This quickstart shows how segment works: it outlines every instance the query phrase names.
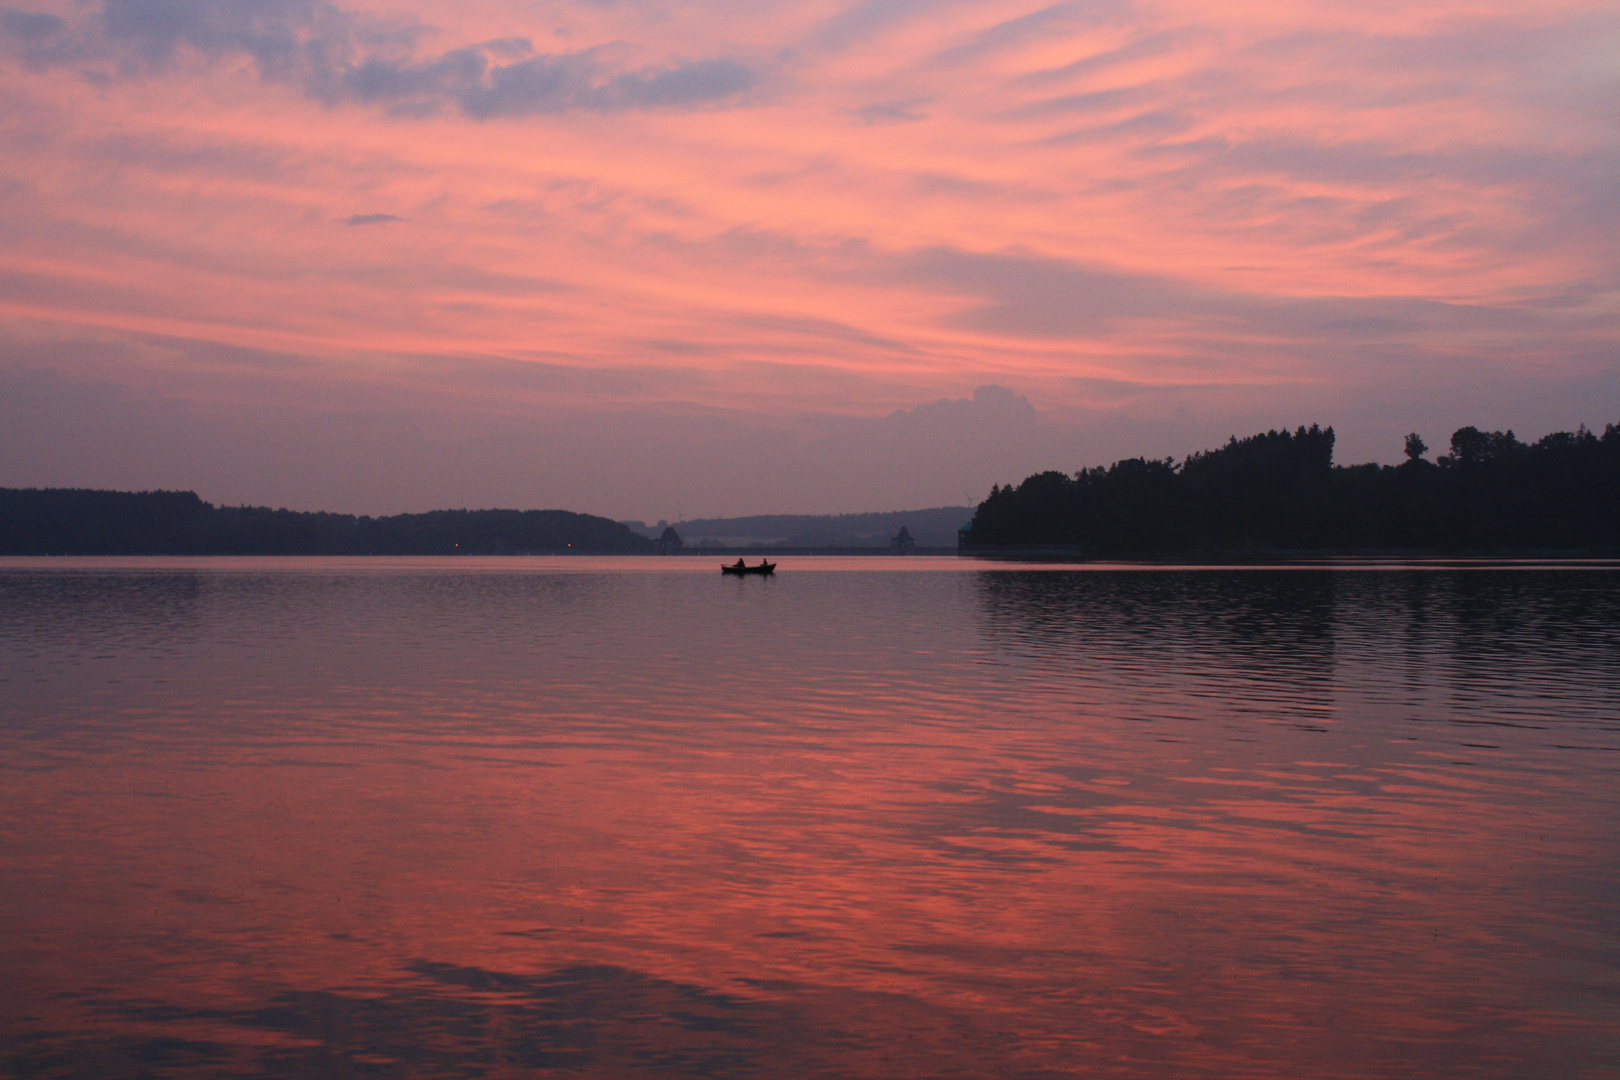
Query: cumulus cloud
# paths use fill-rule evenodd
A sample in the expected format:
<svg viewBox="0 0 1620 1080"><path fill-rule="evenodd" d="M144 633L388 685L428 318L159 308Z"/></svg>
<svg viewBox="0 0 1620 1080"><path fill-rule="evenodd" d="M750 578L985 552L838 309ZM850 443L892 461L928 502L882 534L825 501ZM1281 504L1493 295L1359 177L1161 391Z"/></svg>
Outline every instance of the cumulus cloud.
<svg viewBox="0 0 1620 1080"><path fill-rule="evenodd" d="M953 435L965 434L974 427L1005 427L1014 428L1036 424L1037 413L1028 398L1007 387L988 383L977 388L970 399L944 399L891 413L885 422L911 435L926 432L942 432Z"/></svg>
<svg viewBox="0 0 1620 1080"><path fill-rule="evenodd" d="M736 59L721 57L681 60L627 69L612 60L613 49L600 48L565 54L536 53L529 38L506 37L423 56L418 48L430 29L413 23L383 22L320 0L103 0L99 9L72 23L49 13L0 8L0 37L26 66L102 65L121 76L153 75L189 61L216 62L234 56L247 56L265 81L291 85L325 104L362 103L385 106L398 116L427 115L452 109L473 118L516 117L573 110L609 111L699 108L737 102L759 83L755 68Z"/></svg>

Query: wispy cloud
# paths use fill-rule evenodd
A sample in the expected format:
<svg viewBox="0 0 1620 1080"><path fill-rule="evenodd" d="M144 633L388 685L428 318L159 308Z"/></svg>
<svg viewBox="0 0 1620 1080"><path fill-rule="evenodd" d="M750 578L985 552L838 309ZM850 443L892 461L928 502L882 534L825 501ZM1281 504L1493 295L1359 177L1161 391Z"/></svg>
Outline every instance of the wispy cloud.
<svg viewBox="0 0 1620 1080"><path fill-rule="evenodd" d="M249 59L263 80L291 86L325 104L362 103L389 106L398 116L431 115L448 108L477 119L575 111L690 108L735 101L759 83L754 69L737 59L716 57L624 68L599 49L563 54L537 53L526 36L502 37L434 54L419 54L430 28L407 21L382 21L318 0L103 0L100 9L72 22L50 13L0 9L0 30L15 55L32 68L65 64L98 67L101 77L155 77L190 62L218 63L236 56Z"/></svg>
<svg viewBox="0 0 1620 1080"><path fill-rule="evenodd" d="M132 403L159 385L169 408L248 422L255 402L280 402L266 441L305 414L335 454L366 455L321 403L348 402L358 429L435 430L432 454L398 445L390 460L449 461L491 429L565 453L572 431L581 490L624 484L626 455L576 417L635 415L599 428L742 500L725 475L739 453L847 436L917 483L972 469L968 456L901 452L863 427L900 415L1001 417L978 445L1020 467L1038 453L1077 455L1059 468L1136 453L1182 453L1251 425L1338 421L1345 454L1400 453L1399 435L1472 423L1514 429L1620 420L1620 135L1611 112L1620 83L1620 13L1598 0L1442 0L1419 9L1320 1L1240 8L1135 0L908 0L598 2L519 6L412 0L14 0L0 11L0 328L2 364L35 332L78 344L26 353L27 367ZM1030 416L967 396L986 385L1011 387L1045 431L1063 419L1072 440L1003 438ZM544 469L500 470L494 450L460 467L517 486ZM136 426L127 461L172 459ZM0 482L30 483L16 464L45 455L0 455ZM822 490L860 470L829 450ZM31 435L82 462L39 424ZM87 343L119 341L117 363Z"/></svg>
<svg viewBox="0 0 1620 1080"><path fill-rule="evenodd" d="M927 119L927 114L919 109L926 99L917 99L877 102L849 110L849 114L862 124L886 124L917 122Z"/></svg>

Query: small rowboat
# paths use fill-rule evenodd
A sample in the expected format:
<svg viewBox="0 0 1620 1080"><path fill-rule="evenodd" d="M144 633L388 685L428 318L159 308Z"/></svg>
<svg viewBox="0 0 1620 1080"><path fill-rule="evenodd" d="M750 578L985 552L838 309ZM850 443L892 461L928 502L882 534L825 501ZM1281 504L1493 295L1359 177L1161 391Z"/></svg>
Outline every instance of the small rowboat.
<svg viewBox="0 0 1620 1080"><path fill-rule="evenodd" d="M773 574L777 565L763 560L760 564L756 566L737 564L722 565L721 569L722 573L741 576L746 575L757 575L764 576Z"/></svg>

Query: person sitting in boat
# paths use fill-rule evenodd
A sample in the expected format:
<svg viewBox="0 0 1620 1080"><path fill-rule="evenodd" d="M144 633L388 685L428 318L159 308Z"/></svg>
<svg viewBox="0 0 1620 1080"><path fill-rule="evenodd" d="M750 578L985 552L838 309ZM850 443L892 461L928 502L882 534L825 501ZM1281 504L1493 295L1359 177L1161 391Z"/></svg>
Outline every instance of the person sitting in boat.
<svg viewBox="0 0 1620 1080"><path fill-rule="evenodd" d="M743 558L739 557L735 565L736 569L744 569L746 565Z"/></svg>

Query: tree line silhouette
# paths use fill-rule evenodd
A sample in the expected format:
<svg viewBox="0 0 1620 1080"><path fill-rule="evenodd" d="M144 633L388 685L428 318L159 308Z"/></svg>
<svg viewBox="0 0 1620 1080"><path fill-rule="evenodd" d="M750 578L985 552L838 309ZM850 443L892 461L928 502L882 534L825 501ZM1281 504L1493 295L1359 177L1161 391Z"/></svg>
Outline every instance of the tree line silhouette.
<svg viewBox="0 0 1620 1080"><path fill-rule="evenodd" d="M1031 476L1017 486L996 486L975 512L967 541L974 547L1077 546L1087 555L1304 550L1408 550L1442 552L1620 550L1620 429L1609 423L1601 435L1587 429L1554 433L1528 445L1509 432L1488 432L1467 426L1452 434L1449 453L1432 462L1423 459L1428 449L1417 433L1406 436L1406 461L1399 465L1333 465L1334 430L1314 425L1230 439L1224 447L1191 455L1182 462L1134 458L1069 474L1051 471Z"/></svg>
<svg viewBox="0 0 1620 1080"><path fill-rule="evenodd" d="M245 555L422 555L578 552L645 554L655 549L652 541L609 519L559 510L446 510L378 517L251 507L215 507L188 491L125 492L77 489L0 489L0 555L113 555L142 554Z"/></svg>

